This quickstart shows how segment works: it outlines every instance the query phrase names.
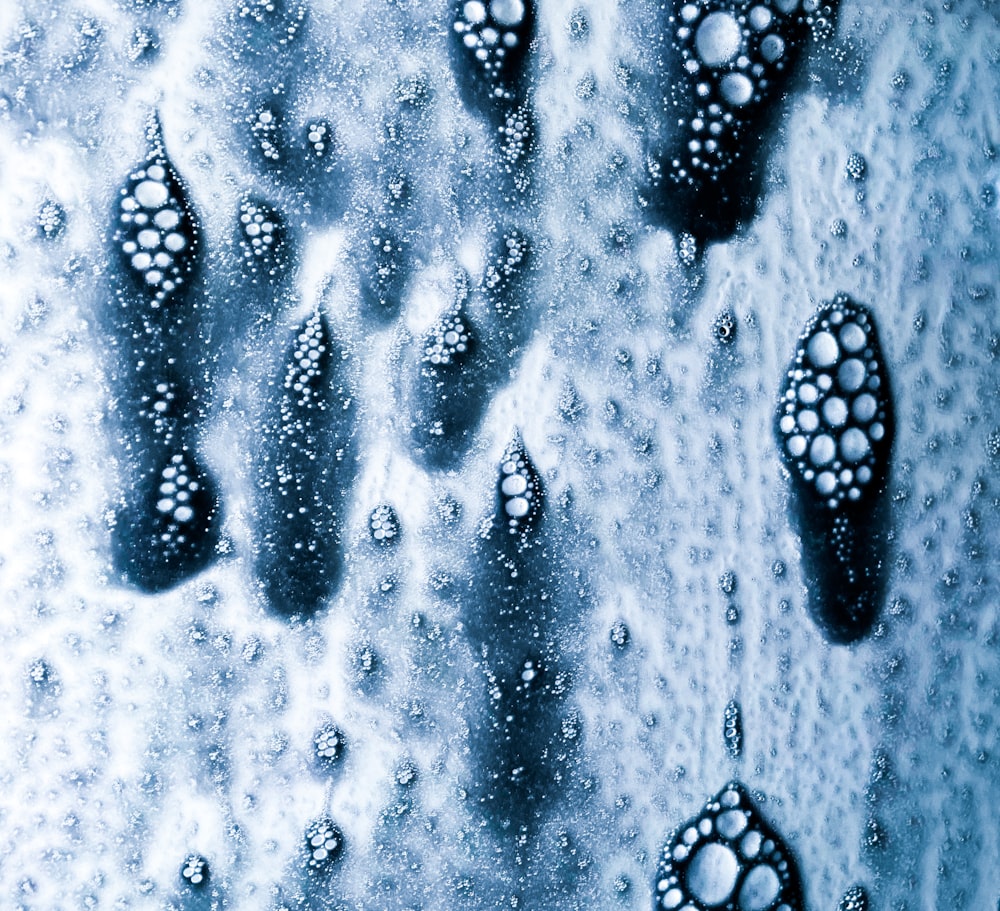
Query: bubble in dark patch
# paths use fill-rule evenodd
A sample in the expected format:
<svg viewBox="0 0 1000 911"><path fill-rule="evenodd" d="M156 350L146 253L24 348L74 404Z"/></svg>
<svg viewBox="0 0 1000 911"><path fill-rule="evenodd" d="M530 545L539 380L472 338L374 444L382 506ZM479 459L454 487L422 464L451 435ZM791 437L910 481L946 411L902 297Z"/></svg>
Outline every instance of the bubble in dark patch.
<svg viewBox="0 0 1000 911"><path fill-rule="evenodd" d="M731 570L726 570L721 575L718 581L718 585L721 592L728 597L736 593L738 586L738 580L736 574Z"/></svg>
<svg viewBox="0 0 1000 911"><path fill-rule="evenodd" d="M37 236L44 240L53 241L62 236L66 227L66 213L63 207L56 201L47 198L39 207L36 217Z"/></svg>
<svg viewBox="0 0 1000 911"><path fill-rule="evenodd" d="M397 515L391 506L382 503L374 509L369 518L369 530L371 537L374 542L383 546L388 546L398 542L400 533L400 527Z"/></svg>
<svg viewBox="0 0 1000 911"><path fill-rule="evenodd" d="M567 23L567 28L570 38L576 42L584 42L589 38L590 32L590 23L585 11L578 8L572 12Z"/></svg>
<svg viewBox="0 0 1000 911"><path fill-rule="evenodd" d="M704 810L674 831L663 851L656 875L654 905L655 911L720 908L730 911L763 911L773 909L804 911L801 882L795 860L781 837L762 817L742 784L733 781L706 804Z"/></svg>
<svg viewBox="0 0 1000 911"><path fill-rule="evenodd" d="M610 640L613 646L619 650L624 649L630 644L631 635L628 627L623 620L617 620L612 626L609 635Z"/></svg>
<svg viewBox="0 0 1000 911"><path fill-rule="evenodd" d="M249 118L249 128L251 143L255 161L266 170L279 170L284 167L287 153L284 126L284 111L276 98L263 102Z"/></svg>
<svg viewBox="0 0 1000 911"><path fill-rule="evenodd" d="M543 493L539 476L518 434L511 440L501 460L497 491L497 503L496 522L498 527L505 530L515 540L525 542L538 526L542 515Z"/></svg>
<svg viewBox="0 0 1000 911"><path fill-rule="evenodd" d="M489 364L463 303L459 303L442 316L424 339L420 361L416 366L410 388L411 436L417 457L430 467L441 468L455 461L466 449L486 407L491 389L490 377L486 373Z"/></svg>
<svg viewBox="0 0 1000 911"><path fill-rule="evenodd" d="M157 309L184 293L194 280L196 267L199 263L200 230L185 188L164 151L160 128L157 121L150 130L152 152L146 163L133 171L120 191L114 218L114 228L111 241L116 253L119 267L112 276L123 294L138 295L142 301L149 301L152 309Z"/></svg>
<svg viewBox="0 0 1000 911"><path fill-rule="evenodd" d="M414 259L411 240L408 233L389 224L389 220L380 220L356 239L355 256L360 282L362 312L378 323L386 323L396 318L401 311L406 287L414 268Z"/></svg>
<svg viewBox="0 0 1000 911"><path fill-rule="evenodd" d="M327 722L319 728L313 738L314 754L317 764L324 770L332 769L343 757L346 743L343 733L333 722Z"/></svg>
<svg viewBox="0 0 1000 911"><path fill-rule="evenodd" d="M344 164L343 149L333 125L329 120L321 117L315 117L305 121L298 145L295 150L296 159L289 162L283 173L287 184L295 187L306 204L304 213L307 217L328 223L342 216L346 206L350 181Z"/></svg>
<svg viewBox="0 0 1000 911"><path fill-rule="evenodd" d="M713 323L713 333L715 338L719 343L728 345L736 342L738 325L735 317L732 311L725 310L716 317Z"/></svg>
<svg viewBox="0 0 1000 911"><path fill-rule="evenodd" d="M867 176L868 168L866 160L863 155L857 152L852 152L848 157L845 166L845 177L852 182L861 182L865 180Z"/></svg>
<svg viewBox="0 0 1000 911"><path fill-rule="evenodd" d="M486 268L481 287L491 312L504 321L516 321L524 306L524 291L525 281L533 267L531 241L518 228L508 228L499 232L495 240L491 256Z"/></svg>
<svg viewBox="0 0 1000 911"><path fill-rule="evenodd" d="M126 501L116 514L113 553L115 569L128 584L149 593L163 592L205 568L216 556L221 528L219 498L213 479L199 463L190 447L182 444L173 449L157 446L147 454L147 466L132 489L126 492Z"/></svg>
<svg viewBox="0 0 1000 911"><path fill-rule="evenodd" d="M791 510L802 541L802 556L809 594L809 610L829 642L850 643L867 634L876 619L884 591L890 530L886 492L894 431L894 417L889 378L872 313L845 295L839 295L808 321L784 380L774 427L783 461L791 480Z"/></svg>
<svg viewBox="0 0 1000 911"><path fill-rule="evenodd" d="M285 358L282 378L271 384L264 411L255 459L254 520L255 567L265 598L272 609L282 614L310 614L320 608L337 587L341 576L340 519L354 471L353 440L353 395L347 390L341 370L342 358L324 315L316 312L299 325Z"/></svg>
<svg viewBox="0 0 1000 911"><path fill-rule="evenodd" d="M277 283L285 277L288 265L287 232L284 219L277 210L262 200L246 193L238 205L237 243L244 275L251 281L267 285Z"/></svg>
<svg viewBox="0 0 1000 911"><path fill-rule="evenodd" d="M328 815L316 820L309 825L305 834L306 866L309 873L319 875L329 873L343 852L344 840L340 830Z"/></svg>
<svg viewBox="0 0 1000 911"><path fill-rule="evenodd" d="M458 81L463 101L468 108L485 116L498 125L509 111L524 100L529 78L528 69L529 52L535 26L534 0L454 0L451 39L453 70Z"/></svg>
<svg viewBox="0 0 1000 911"><path fill-rule="evenodd" d="M733 698L725 705L723 723L723 739L726 750L730 758L735 761L742 755L743 743L742 712L739 703Z"/></svg>
<svg viewBox="0 0 1000 911"><path fill-rule="evenodd" d="M648 210L652 221L678 233L691 233L700 244L726 239L753 220L760 199L765 165L789 91L817 21L810 5L769 0L724 0L710 5L674 0L664 5L660 21L664 50L655 88L665 110L660 131L647 136Z"/></svg>
<svg viewBox="0 0 1000 911"><path fill-rule="evenodd" d="M869 900L866 890L861 885L854 885L845 892L838 906L838 911L869 911Z"/></svg>
<svg viewBox="0 0 1000 911"><path fill-rule="evenodd" d="M182 866L180 873L183 883L193 889L200 890L204 889L208 886L210 878L210 870L208 862L204 857L192 854L187 857Z"/></svg>

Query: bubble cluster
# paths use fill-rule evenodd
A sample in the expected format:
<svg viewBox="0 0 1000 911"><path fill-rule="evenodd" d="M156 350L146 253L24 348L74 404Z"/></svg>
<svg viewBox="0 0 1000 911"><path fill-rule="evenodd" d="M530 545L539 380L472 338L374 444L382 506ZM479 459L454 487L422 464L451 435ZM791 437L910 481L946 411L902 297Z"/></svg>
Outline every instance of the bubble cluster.
<svg viewBox="0 0 1000 911"><path fill-rule="evenodd" d="M119 208L113 242L118 249L129 273L135 278L140 286L151 292L153 307L163 303L190 277L198 244L198 233L192 212L183 193L180 181L162 151L157 151L144 166L132 172L120 193Z"/></svg>
<svg viewBox="0 0 1000 911"><path fill-rule="evenodd" d="M877 487L884 480L892 433L887 377L871 313L842 294L808 322L787 375L779 405L778 434L785 463L832 510L845 501L860 502L866 491Z"/></svg>
<svg viewBox="0 0 1000 911"><path fill-rule="evenodd" d="M239 204L239 247L244 262L252 273L264 268L271 276L277 271L283 244L283 223L279 214L272 208L259 200L246 196Z"/></svg>
<svg viewBox="0 0 1000 911"><path fill-rule="evenodd" d="M500 501L500 519L511 535L523 535L536 524L540 515L542 496L541 484L537 472L524 449L519 437L515 437L510 443L501 460L498 490Z"/></svg>
<svg viewBox="0 0 1000 911"><path fill-rule="evenodd" d="M838 906L838 911L868 911L869 907L869 902L866 890L861 885L854 885L845 892Z"/></svg>
<svg viewBox="0 0 1000 911"><path fill-rule="evenodd" d="M186 528L192 525L197 518L195 497L201 486L183 454L174 454L167 465L162 469L157 490L159 497L156 502L156 508L159 514L168 520L167 526L161 534L161 539L164 543L175 542L180 546L186 542Z"/></svg>
<svg viewBox="0 0 1000 911"><path fill-rule="evenodd" d="M282 160L280 131L281 123L281 115L274 107L265 104L251 119L250 124L251 134L266 162L273 165L278 163Z"/></svg>
<svg viewBox="0 0 1000 911"><path fill-rule="evenodd" d="M789 62L788 46L794 39L789 32L791 23L797 23L801 14L800 0L759 0L761 2L685 3L673 19L676 52L682 61L683 70L691 80L696 101L694 115L683 125L690 133L685 156L675 158L671 163L677 177L684 179L699 171L709 173L724 167L729 148L719 137L737 127L747 112L769 100L775 79L784 71Z"/></svg>
<svg viewBox="0 0 1000 911"><path fill-rule="evenodd" d="M330 721L321 726L314 736L313 742L315 759L324 766L331 766L339 760L343 754L345 746L344 735L338 727Z"/></svg>
<svg viewBox="0 0 1000 911"><path fill-rule="evenodd" d="M490 263L487 267L483 282L484 289L489 292L496 291L503 289L519 271L521 266L529 252L529 244L526 238L517 228L504 233L500 254L495 262Z"/></svg>
<svg viewBox="0 0 1000 911"><path fill-rule="evenodd" d="M396 542L400 531L398 518L392 507L386 504L381 504L373 510L369 519L369 528L372 539L377 543L385 546Z"/></svg>
<svg viewBox="0 0 1000 911"><path fill-rule="evenodd" d="M516 188L522 191L528 183L523 174L523 169L533 145L533 128L529 109L525 106L521 106L506 116L503 124L498 127L499 146L504 165L508 172L517 175L522 179L515 181Z"/></svg>
<svg viewBox="0 0 1000 911"><path fill-rule="evenodd" d="M55 240L64 232L66 224L66 214L64 208L54 200L48 199L41 204L38 210L36 218L37 232L39 237L45 240Z"/></svg>
<svg viewBox="0 0 1000 911"><path fill-rule="evenodd" d="M458 364L469 351L472 343L472 337L461 307L457 307L450 313L444 316L432 330L425 346L424 355L424 362L435 367Z"/></svg>
<svg viewBox="0 0 1000 911"><path fill-rule="evenodd" d="M730 700L724 709L723 728L723 740L728 754L732 760L738 760L742 754L743 746L742 716L740 705L736 700Z"/></svg>
<svg viewBox="0 0 1000 911"><path fill-rule="evenodd" d="M733 781L707 803L702 813L676 830L664 849L657 873L655 889L656 911L708 911L713 908L728 911L802 911L803 907L799 875L793 858L780 837L761 817L743 785Z"/></svg>
<svg viewBox="0 0 1000 911"><path fill-rule="evenodd" d="M333 150L333 130L330 124L324 120L318 120L308 124L305 131L306 147L313 157L317 159L322 159L328 156Z"/></svg>
<svg viewBox="0 0 1000 911"><path fill-rule="evenodd" d="M721 343L728 345L736 341L737 333L737 321L732 311L726 310L719 314L716 318L713 324L714 337Z"/></svg>
<svg viewBox="0 0 1000 911"><path fill-rule="evenodd" d="M192 887L198 889L203 888L207 885L209 878L209 867L208 862L204 857L197 855L189 855L184 862L181 869L181 876L183 881Z"/></svg>
<svg viewBox="0 0 1000 911"><path fill-rule="evenodd" d="M506 66L515 49L519 51L527 39L526 28L529 12L525 4L527 0L460 0L454 24L454 32L490 85L493 98L497 100L509 100L515 97L506 74Z"/></svg>
<svg viewBox="0 0 1000 911"><path fill-rule="evenodd" d="M321 314L317 312L308 318L296 337L296 345L292 356L287 365L284 386L285 390L292 394L298 407L312 407L321 403L319 386L322 380L324 356L327 352L327 332L324 320Z"/></svg>
<svg viewBox="0 0 1000 911"><path fill-rule="evenodd" d="M305 837L307 854L307 868L313 872L325 872L337 859L343 850L343 837L339 829L330 817L324 816L311 823L307 829Z"/></svg>

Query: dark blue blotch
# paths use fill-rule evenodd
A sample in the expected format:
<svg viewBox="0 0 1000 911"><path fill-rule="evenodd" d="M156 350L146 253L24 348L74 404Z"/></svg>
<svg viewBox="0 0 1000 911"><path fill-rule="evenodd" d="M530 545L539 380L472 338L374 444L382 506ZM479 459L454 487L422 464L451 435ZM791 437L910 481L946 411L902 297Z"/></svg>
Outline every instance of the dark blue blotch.
<svg viewBox="0 0 1000 911"><path fill-rule="evenodd" d="M137 463L137 475L125 491L122 504L116 512L112 543L113 562L116 571L126 583L148 593L162 592L180 583L205 568L216 556L221 524L219 497L214 480L198 460L192 446L177 437L169 443L149 446L141 455Z"/></svg>
<svg viewBox="0 0 1000 911"><path fill-rule="evenodd" d="M284 361L280 376L269 384L254 462L254 521L255 567L262 593L271 609L283 615L311 614L324 604L340 582L342 567L340 537L346 503L355 470L352 442L354 415L353 401L343 375L343 356L331 335L325 316L315 312L297 330Z"/></svg>
<svg viewBox="0 0 1000 911"><path fill-rule="evenodd" d="M566 617L560 617L562 598L554 573L558 561L545 527L546 507L542 482L519 437L514 438L500 461L493 512L488 530L475 547L475 578L463 616L483 677L486 715L474 725L471 740L476 773L474 792L486 817L500 831L533 827L543 817L547 803L557 799L557 769L572 754L576 735L564 737L565 702L571 680L559 647Z"/></svg>
<svg viewBox="0 0 1000 911"><path fill-rule="evenodd" d="M499 126L507 114L525 100L530 80L530 52L535 30L534 0L516 0L481 4L486 16L480 21L471 20L466 14L475 6L462 0L454 0L451 14L452 26L449 30L453 68L463 102L468 109L483 116L491 123ZM484 31L488 36L490 31L499 38L492 42L483 38ZM499 10L503 21L492 14Z"/></svg>
<svg viewBox="0 0 1000 911"><path fill-rule="evenodd" d="M291 258L288 230L284 216L265 200L246 193L239 202L237 228L237 247L244 280L263 289L272 288L289 278Z"/></svg>
<svg viewBox="0 0 1000 911"><path fill-rule="evenodd" d="M397 319L401 310L405 291L414 269L414 253L409 232L399 226L398 220L385 217L365 229L358 230L354 243L353 256L359 278L361 311L363 316L379 326Z"/></svg>
<svg viewBox="0 0 1000 911"><path fill-rule="evenodd" d="M726 240L753 220L762 194L765 168L790 91L800 72L800 61L812 37L813 19L803 10L772 16L766 27L745 29L742 53L750 60L750 68L740 68L738 55L717 65L705 66L697 48L699 28L708 15L725 12L741 15L745 5L731 1L693 8L686 0L672 0L664 5L658 24L662 47L652 89L664 112L661 129L647 136L648 183L645 191L648 216L654 224L695 237L700 249L704 243ZM682 6L698 9L695 19L680 14ZM838 4L827 3L832 22ZM755 75L752 67L759 67L764 79ZM751 87L744 97L741 86ZM687 64L691 63L700 64L690 71ZM700 87L708 86L707 96Z"/></svg>

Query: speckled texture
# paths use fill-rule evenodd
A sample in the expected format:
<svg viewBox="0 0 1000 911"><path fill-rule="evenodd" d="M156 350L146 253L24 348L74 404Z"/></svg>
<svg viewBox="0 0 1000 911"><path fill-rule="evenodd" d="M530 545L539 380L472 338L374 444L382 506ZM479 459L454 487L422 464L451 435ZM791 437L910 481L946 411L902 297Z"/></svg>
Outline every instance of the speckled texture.
<svg viewBox="0 0 1000 911"><path fill-rule="evenodd" d="M646 138L657 129L655 3L540 2L529 66L536 141L529 167L513 175L488 125L463 105L447 47L452 3L286 1L275 20L262 4L182 0L22 1L0 9L0 253L5 278L0 289L0 695L6 707L0 761L0 905L35 909L199 907L181 876L188 857L208 860L210 896L232 909L333 908L652 908L657 859L670 834L731 779L739 779L796 859L807 909L831 909L857 883L877 909L990 908L998 903L1000 683L997 562L1000 443L998 286L1000 25L993 5L972 0L840 4L835 34L812 48L769 147L757 217L736 237L693 256L669 233L646 225L640 201ZM112 565L112 530L124 466L114 411L121 393L101 325L108 297L108 215L124 179L148 154L144 126L153 107L201 228L207 360L198 367L200 455L219 485L223 529L210 568L156 596L120 586ZM894 530L884 605L869 636L849 647L828 645L807 614L803 569L772 425L782 379L805 321L839 290L872 310L895 396L896 433L888 493ZM343 574L325 606L306 621L274 614L260 597L253 555L255 422L295 329L320 309L344 355L337 378L350 398L357 469L339 513ZM546 555L526 582L531 617L566 677L547 710L544 796L525 836L489 822L474 787L487 765L478 735L493 718L482 650L464 621L480 596L501 458L517 431L543 488ZM516 229L531 239L532 267L518 298L522 310L475 426L447 465L428 466L414 455L407 376L465 272L472 325L486 326L491 304L483 284L499 232ZM247 192L285 218L285 275L272 283L246 269L237 224ZM397 314L365 311L367 247L386 224L407 241L402 270ZM329 816L343 843L321 880L308 872L305 833ZM326 723L343 732L343 756L331 767L315 761L316 735ZM393 548L372 541L370 518L380 504L391 507L400 532ZM739 704L742 750L722 736L729 701ZM316 123L331 125L331 156L316 154ZM723 312L736 330L719 338Z"/></svg>

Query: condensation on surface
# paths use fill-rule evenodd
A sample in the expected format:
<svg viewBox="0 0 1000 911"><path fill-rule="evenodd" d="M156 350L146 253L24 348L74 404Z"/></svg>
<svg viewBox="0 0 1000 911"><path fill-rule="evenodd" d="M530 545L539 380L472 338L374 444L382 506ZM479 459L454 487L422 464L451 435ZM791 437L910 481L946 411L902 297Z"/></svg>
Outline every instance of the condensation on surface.
<svg viewBox="0 0 1000 911"><path fill-rule="evenodd" d="M8 709L0 760L0 900L7 907L162 907L184 895L200 857L231 908L263 909L335 894L337 906L380 909L521 906L650 908L657 859L671 832L732 778L743 781L797 860L807 908L830 908L860 882L876 908L992 908L1000 897L997 825L1000 663L996 572L1000 451L998 284L1000 26L995 9L976 0L840 4L836 34L814 47L771 148L760 212L738 237L687 258L689 240L645 226L635 188L644 170L641 136L663 111L647 91L660 49L651 33L658 4L556 0L539 5L531 59L537 146L521 225L538 264L521 296L525 310L466 450L443 469L413 459L404 378L453 301L456 271L467 272L472 325L488 327L491 238L511 213L484 163L504 167L489 126L464 109L446 51L452 4L329 2L20 2L0 10L0 141L3 145L0 309L0 695ZM167 593L148 596L118 584L109 553L121 470L107 339L99 329L119 186L147 157L144 126L153 107L202 229L206 411L200 455L222 488L224 528L213 565ZM888 489L895 531L885 604L870 636L852 647L829 646L810 619L772 421L780 382L804 322L839 291L873 310L896 399L896 440ZM535 602L567 670L550 726L564 756L528 848L483 823L468 740L490 689L462 618L496 495L499 461L517 431L543 483L549 561ZM341 345L358 464L340 518L343 578L323 609L308 620L276 617L260 599L251 550L253 423L297 325L318 307ZM382 238L381 218L411 245L398 315L373 320L363 313L354 238ZM286 219L284 273L266 282L252 226L266 204ZM690 884L707 902L731 883L727 856L706 853ZM733 54L732 26L722 14L693 39L707 61ZM405 162L412 177L409 208L382 193L387 160ZM761 907L773 885L764 866L741 881L740 903ZM502 25L518 16L518 2L479 3ZM158 204L156 181L135 186L137 204ZM550 588L578 613L549 612ZM518 473L508 474L514 512L520 510ZM541 659L520 685L547 680Z"/></svg>

